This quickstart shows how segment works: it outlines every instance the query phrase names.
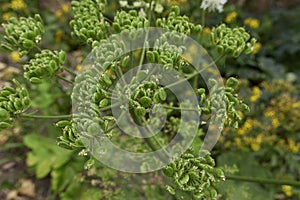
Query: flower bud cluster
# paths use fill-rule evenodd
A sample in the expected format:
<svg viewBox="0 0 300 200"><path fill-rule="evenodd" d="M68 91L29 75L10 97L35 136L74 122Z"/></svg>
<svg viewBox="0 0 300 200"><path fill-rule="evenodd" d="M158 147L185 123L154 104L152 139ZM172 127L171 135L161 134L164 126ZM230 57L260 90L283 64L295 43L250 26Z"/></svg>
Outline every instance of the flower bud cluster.
<svg viewBox="0 0 300 200"><path fill-rule="evenodd" d="M73 149L84 148L84 146L82 143L80 138L79 137L73 121L60 121L56 123L56 126L62 129L63 133L62 134L59 138L58 145L59 146L63 148L69 149Z"/></svg>
<svg viewBox="0 0 300 200"><path fill-rule="evenodd" d="M210 98L206 99L207 98L202 97L200 103L204 103L206 106L201 107L202 113L206 114L210 114L214 113L217 118L216 120L224 122L224 126L233 126L234 128L238 128L238 124L241 119L240 115L239 110L246 112L250 111L249 107L239 98L235 91L238 85L238 80L232 77L230 77L226 82L225 87L218 87L218 84L216 80L210 79L208 83L211 87L211 94Z"/></svg>
<svg viewBox="0 0 300 200"><path fill-rule="evenodd" d="M109 24L110 23L106 22L102 12L104 9L107 1L99 0L85 0L83 1L73 0L71 4L74 16L74 19L71 20L70 24L73 29L73 34L74 34L89 45L92 46L94 41L99 41L105 37Z"/></svg>
<svg viewBox="0 0 300 200"><path fill-rule="evenodd" d="M217 196L217 192L214 187L213 184L217 182L224 181L225 177L223 172L220 168L216 168L214 160L208 153L203 157L196 157L192 154L187 152L178 159L174 161L163 169L164 174L172 179L173 186L167 186L166 189L173 195L181 191L188 192L192 192L194 199L215 199Z"/></svg>
<svg viewBox="0 0 300 200"><path fill-rule="evenodd" d="M157 39L152 50L148 50L146 56L147 56L147 60L151 63L157 63L163 65L166 70L172 68L181 71L181 68L183 63L181 57L185 49L184 44L185 38L187 38L183 35L178 35L180 34L176 33L169 32L164 34L159 38Z"/></svg>
<svg viewBox="0 0 300 200"><path fill-rule="evenodd" d="M11 128L14 121L15 116L21 113L26 109L29 107L31 101L29 97L27 89L21 86L19 82L15 80L13 80L13 81L16 86L16 88L11 87L7 86L4 86L0 92L0 130Z"/></svg>
<svg viewBox="0 0 300 200"><path fill-rule="evenodd" d="M60 51L42 50L41 53L37 53L33 59L30 59L28 63L23 66L24 70L24 77L30 81L32 83L33 83L37 84L42 82L42 79L53 76L53 75L63 67L61 67L64 63L66 58L66 54L64 51Z"/></svg>
<svg viewBox="0 0 300 200"><path fill-rule="evenodd" d="M8 50L13 51L13 49L17 49L20 53L21 56L25 55L37 44L41 41L42 34L44 33L44 28L42 24L42 20L40 16L38 14L33 17L35 18L29 17L21 17L18 19L12 17L7 24L3 24L3 26L5 30L6 35L4 37L5 42L6 40L6 44L2 44L2 47L6 48Z"/></svg>
<svg viewBox="0 0 300 200"><path fill-rule="evenodd" d="M186 16L180 16L180 8L177 6L173 6L171 9L170 13L167 18L161 18L157 19L156 24L157 27L165 28L169 30L173 30L183 34L188 35L194 31L194 32L198 33L202 31L202 26L200 25L195 25L188 20L190 19Z"/></svg>
<svg viewBox="0 0 300 200"><path fill-rule="evenodd" d="M135 113L138 117L144 117L149 111L152 106L166 100L167 98L167 94L164 88L158 86L158 83L153 80L145 81L144 81L137 86L133 83L141 81L144 77L148 75L147 71L141 70L133 79L132 84L129 89L131 90L135 87L134 91L130 97L129 102L129 109L133 109Z"/></svg>
<svg viewBox="0 0 300 200"><path fill-rule="evenodd" d="M146 18L138 16L138 14L136 10L130 10L129 12L121 11L117 12L117 13L114 19L113 27L115 31L119 33L120 32L124 30L129 30L133 29L144 28L149 27L149 22Z"/></svg>
<svg viewBox="0 0 300 200"><path fill-rule="evenodd" d="M253 50L256 41L255 37L250 39L250 34L246 32L246 31L243 27L231 28L227 27L224 23L219 26L213 28L211 34L211 38L213 45L215 45L218 52L218 53L228 55L235 57L237 57L243 52L247 54L251 53Z"/></svg>

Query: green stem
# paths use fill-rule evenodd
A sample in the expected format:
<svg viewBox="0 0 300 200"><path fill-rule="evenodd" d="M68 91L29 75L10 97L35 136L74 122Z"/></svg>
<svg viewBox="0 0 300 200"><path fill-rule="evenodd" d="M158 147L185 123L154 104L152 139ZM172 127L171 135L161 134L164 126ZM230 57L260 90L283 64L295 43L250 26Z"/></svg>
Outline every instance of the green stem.
<svg viewBox="0 0 300 200"><path fill-rule="evenodd" d="M34 119L63 119L72 118L72 115L65 115L49 116L34 115L28 114L22 114L19 116L23 118Z"/></svg>
<svg viewBox="0 0 300 200"><path fill-rule="evenodd" d="M192 108L186 108L176 107L165 105L162 106L165 108L167 108L175 110L190 111L194 111L199 112L199 110Z"/></svg>
<svg viewBox="0 0 300 200"><path fill-rule="evenodd" d="M73 76L75 77L76 75L76 73L72 71L72 70L66 67L63 67L63 69Z"/></svg>
<svg viewBox="0 0 300 200"><path fill-rule="evenodd" d="M57 78L66 82L73 85L74 83L71 81L61 76L57 75L56 76Z"/></svg>
<svg viewBox="0 0 300 200"><path fill-rule="evenodd" d="M205 27L205 10L202 10L201 19L201 24L204 29ZM204 33L202 30L201 35L200 42L202 45L204 34Z"/></svg>
<svg viewBox="0 0 300 200"><path fill-rule="evenodd" d="M148 41L149 34L147 30L144 42L142 51L139 64L137 74L138 74L141 69L143 62L144 62L146 49L145 50L147 39ZM149 6L150 5L148 13L148 18L150 24L151 21L152 10L152 5L153 1L150 1L150 2ZM151 27L151 24L150 25Z"/></svg>
<svg viewBox="0 0 300 200"><path fill-rule="evenodd" d="M99 109L99 111L104 111L108 110L112 108L114 108L120 105L120 103L117 103L110 105Z"/></svg>
<svg viewBox="0 0 300 200"><path fill-rule="evenodd" d="M145 41L144 42L142 51L140 60L137 73L139 73L139 71L140 71L145 58L145 56L146 48L145 50L147 39L148 41L148 32L146 32Z"/></svg>
<svg viewBox="0 0 300 200"><path fill-rule="evenodd" d="M269 179L265 178L257 178L244 176L232 175L226 175L226 179L231 180L242 181L249 182L253 182L265 184L285 185L295 186L297 187L300 187L300 181L284 180Z"/></svg>
<svg viewBox="0 0 300 200"><path fill-rule="evenodd" d="M216 60L212 62L208 65L199 71L193 72L195 73L190 74L184 79L182 79L166 86L163 88L169 88L177 85L181 83L191 79L200 73L204 71L210 67L214 64L219 61L225 57L224 53L223 55L220 55Z"/></svg>
<svg viewBox="0 0 300 200"><path fill-rule="evenodd" d="M201 24L204 28L205 24L205 13L206 15L205 10L203 10L201 16Z"/></svg>
<svg viewBox="0 0 300 200"><path fill-rule="evenodd" d="M143 139L147 145L151 148L152 151L157 151L156 145L154 144L150 138L144 137ZM143 122L144 120L139 118L136 114L133 114L132 116L137 124L141 126L142 124L143 126ZM159 154L157 155L159 156L161 161L166 161L166 158ZM167 157L168 156L170 159L170 156L168 152L164 149L164 151ZM147 129L151 132L153 131L151 130ZM163 146L159 143L159 144L161 147ZM140 131L141 134L144 132Z"/></svg>
<svg viewBox="0 0 300 200"><path fill-rule="evenodd" d="M39 46L35 44L34 46L40 53L42 50Z"/></svg>
<svg viewBox="0 0 300 200"><path fill-rule="evenodd" d="M205 26L205 13L206 15L205 10L202 10L201 19L201 24L204 29ZM198 76L196 76L193 83L194 88L197 88L198 84ZM201 44L203 43L204 31L201 32L200 44Z"/></svg>

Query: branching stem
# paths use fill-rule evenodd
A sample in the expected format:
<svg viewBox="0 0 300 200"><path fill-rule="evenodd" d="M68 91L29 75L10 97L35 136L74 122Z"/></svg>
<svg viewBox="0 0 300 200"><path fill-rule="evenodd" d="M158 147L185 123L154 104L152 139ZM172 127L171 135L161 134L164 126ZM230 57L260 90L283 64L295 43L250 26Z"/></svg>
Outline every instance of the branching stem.
<svg viewBox="0 0 300 200"><path fill-rule="evenodd" d="M59 75L55 75L58 79L62 80L72 85L75 84L73 82Z"/></svg>
<svg viewBox="0 0 300 200"><path fill-rule="evenodd" d="M76 73L74 72L70 69L66 67L63 67L64 70L74 77L76 76Z"/></svg>
<svg viewBox="0 0 300 200"><path fill-rule="evenodd" d="M34 119L65 119L72 118L72 115L64 115L48 116L34 115L28 114L22 114L19 116L23 118Z"/></svg>

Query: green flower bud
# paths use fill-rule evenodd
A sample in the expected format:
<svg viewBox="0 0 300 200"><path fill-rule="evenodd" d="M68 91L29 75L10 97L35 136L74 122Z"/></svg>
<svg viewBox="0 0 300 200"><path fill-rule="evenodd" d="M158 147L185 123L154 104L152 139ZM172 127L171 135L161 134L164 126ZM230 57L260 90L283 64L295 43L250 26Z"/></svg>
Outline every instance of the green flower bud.
<svg viewBox="0 0 300 200"><path fill-rule="evenodd" d="M196 90L198 91L195 93L199 96L203 94L205 94L205 89L204 88L200 88Z"/></svg>
<svg viewBox="0 0 300 200"><path fill-rule="evenodd" d="M163 172L166 176L171 177L173 175L174 171L172 167L168 166L164 167L166 168L163 168Z"/></svg>
<svg viewBox="0 0 300 200"><path fill-rule="evenodd" d="M34 84L39 84L43 82L40 78L32 77L31 79L30 77L30 82Z"/></svg>
<svg viewBox="0 0 300 200"><path fill-rule="evenodd" d="M13 103L13 104L17 111L18 110L20 111L23 110L23 105L21 99L16 98Z"/></svg>
<svg viewBox="0 0 300 200"><path fill-rule="evenodd" d="M111 85L112 83L112 82L108 75L105 73L104 73L102 77L104 82L106 83L104 84Z"/></svg>
<svg viewBox="0 0 300 200"><path fill-rule="evenodd" d="M162 101L165 101L167 98L167 94L165 90L163 89L165 88L160 88L158 91L159 96Z"/></svg>
<svg viewBox="0 0 300 200"><path fill-rule="evenodd" d="M188 183L189 179L189 175L187 174L185 174L180 180L179 182L182 184L184 184Z"/></svg>
<svg viewBox="0 0 300 200"><path fill-rule="evenodd" d="M217 191L215 189L211 189L210 192L210 196L212 199L216 199L217 197Z"/></svg>
<svg viewBox="0 0 300 200"><path fill-rule="evenodd" d="M155 56L153 52L152 51L148 51L146 55L147 58L150 63L155 63Z"/></svg>
<svg viewBox="0 0 300 200"><path fill-rule="evenodd" d="M129 56L125 56L123 60L122 61L121 65L124 66L126 66L128 62L130 57Z"/></svg>
<svg viewBox="0 0 300 200"><path fill-rule="evenodd" d="M175 195L175 191L174 188L170 187L172 186L167 185L166 188L166 189L171 195Z"/></svg>
<svg viewBox="0 0 300 200"><path fill-rule="evenodd" d="M226 85L229 87L236 88L238 85L238 80L235 78L231 77L226 81Z"/></svg>
<svg viewBox="0 0 300 200"><path fill-rule="evenodd" d="M2 108L0 108L0 121L3 121L9 119L10 115L8 111Z"/></svg>
<svg viewBox="0 0 300 200"><path fill-rule="evenodd" d="M25 49L29 49L33 48L35 44L34 43L33 41L28 39L24 39L22 44Z"/></svg>
<svg viewBox="0 0 300 200"><path fill-rule="evenodd" d="M8 86L4 86L3 89L4 90L5 90L11 93L11 94L16 93L16 90L13 88Z"/></svg>
<svg viewBox="0 0 300 200"><path fill-rule="evenodd" d="M138 107L134 109L135 114L139 117L144 117L145 116L147 112L145 108L143 107Z"/></svg>
<svg viewBox="0 0 300 200"><path fill-rule="evenodd" d="M99 104L99 107L102 108L106 107L108 105L109 101L108 99L102 99Z"/></svg>
<svg viewBox="0 0 300 200"><path fill-rule="evenodd" d="M59 62L62 66L65 62L66 58L66 52L62 51L61 50L58 54L59 60Z"/></svg>
<svg viewBox="0 0 300 200"><path fill-rule="evenodd" d="M143 96L142 99L141 97L139 101L142 106L147 108L148 107L152 104L152 102L151 98L147 97L148 96Z"/></svg>
<svg viewBox="0 0 300 200"><path fill-rule="evenodd" d="M64 128L66 126L71 125L71 122L70 121L62 120L64 121L60 121L56 123L56 126L60 128Z"/></svg>
<svg viewBox="0 0 300 200"><path fill-rule="evenodd" d="M26 98L25 96L22 100L22 104L24 108L25 107L26 108L27 106L28 108L31 102L28 96Z"/></svg>
<svg viewBox="0 0 300 200"><path fill-rule="evenodd" d="M4 130L7 129L12 128L12 125L6 122L0 122L0 130Z"/></svg>

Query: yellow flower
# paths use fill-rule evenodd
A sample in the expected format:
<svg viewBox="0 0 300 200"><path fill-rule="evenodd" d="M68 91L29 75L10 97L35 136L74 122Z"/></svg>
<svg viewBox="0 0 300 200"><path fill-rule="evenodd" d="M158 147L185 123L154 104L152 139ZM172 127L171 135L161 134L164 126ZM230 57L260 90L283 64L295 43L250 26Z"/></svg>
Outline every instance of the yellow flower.
<svg viewBox="0 0 300 200"><path fill-rule="evenodd" d="M293 195L292 190L292 186L286 185L282 185L282 190L287 197L291 197Z"/></svg>
<svg viewBox="0 0 300 200"><path fill-rule="evenodd" d="M187 2L187 0L169 0L168 3L168 5L172 6L173 5L179 5Z"/></svg>
<svg viewBox="0 0 300 200"><path fill-rule="evenodd" d="M193 57L190 52L186 52L185 55L184 53L182 57L184 58L185 62L186 61L190 63L192 63L193 59Z"/></svg>
<svg viewBox="0 0 300 200"><path fill-rule="evenodd" d="M237 147L241 148L242 146L242 142L240 138L235 138L234 141Z"/></svg>
<svg viewBox="0 0 300 200"><path fill-rule="evenodd" d="M61 18L63 15L63 14L62 10L57 10L55 13L55 14L57 18Z"/></svg>
<svg viewBox="0 0 300 200"><path fill-rule="evenodd" d="M292 108L296 108L294 109L299 108L300 108L300 100L299 102L295 102L292 104Z"/></svg>
<svg viewBox="0 0 300 200"><path fill-rule="evenodd" d="M237 13L236 12L232 12L228 14L225 19L225 22L229 24L230 23L232 23L235 19L236 21L237 15Z"/></svg>
<svg viewBox="0 0 300 200"><path fill-rule="evenodd" d="M211 34L211 29L208 27L206 27L202 30L205 32L203 33L207 35Z"/></svg>
<svg viewBox="0 0 300 200"><path fill-rule="evenodd" d="M250 18L246 18L244 21L244 24L250 27L251 28L255 29L259 27L260 25L260 21L258 19L249 17Z"/></svg>
<svg viewBox="0 0 300 200"><path fill-rule="evenodd" d="M11 59L15 62L20 62L21 58L18 52L16 51L14 51L10 53L10 55Z"/></svg>
<svg viewBox="0 0 300 200"><path fill-rule="evenodd" d="M77 71L81 71L82 70L82 66L81 65L77 65L76 68Z"/></svg>
<svg viewBox="0 0 300 200"><path fill-rule="evenodd" d="M251 119L247 119L240 129L239 128L237 133L240 135L244 135L251 129L254 124L254 121Z"/></svg>
<svg viewBox="0 0 300 200"><path fill-rule="evenodd" d="M273 128L276 128L280 126L280 122L277 116L276 115L275 111L273 110L269 110L265 112L265 116L269 118L270 118Z"/></svg>
<svg viewBox="0 0 300 200"><path fill-rule="evenodd" d="M193 55L195 56L198 55L198 47L194 44L190 46L189 47L188 51Z"/></svg>
<svg viewBox="0 0 300 200"><path fill-rule="evenodd" d="M62 30L58 30L57 29L55 38L57 42L58 42L62 41L62 39L64 35L64 31Z"/></svg>
<svg viewBox="0 0 300 200"><path fill-rule="evenodd" d="M252 93L250 99L251 102L255 102L260 98L262 93L259 87L256 86L252 88Z"/></svg>
<svg viewBox="0 0 300 200"><path fill-rule="evenodd" d="M255 151L259 151L261 147L259 143L251 143L250 145L252 150Z"/></svg>
<svg viewBox="0 0 300 200"><path fill-rule="evenodd" d="M114 75L112 70L110 69L108 69L104 72L109 76L109 78L114 79L117 77Z"/></svg>
<svg viewBox="0 0 300 200"><path fill-rule="evenodd" d="M280 122L278 118L275 117L271 119L271 122L273 126L274 129L275 127L275 129L279 127L280 126Z"/></svg>
<svg viewBox="0 0 300 200"><path fill-rule="evenodd" d="M262 44L258 42L256 44L255 42L252 52L252 54L257 54L261 48L262 46Z"/></svg>
<svg viewBox="0 0 300 200"><path fill-rule="evenodd" d="M22 0L11 0L10 7L11 9L16 10L23 10L27 8L27 4Z"/></svg>
<svg viewBox="0 0 300 200"><path fill-rule="evenodd" d="M8 21L13 15L13 13L9 12L7 12L2 15L2 19L5 21Z"/></svg>
<svg viewBox="0 0 300 200"><path fill-rule="evenodd" d="M64 2L61 6L61 10L65 13L68 13L70 9L69 5L65 3Z"/></svg>
<svg viewBox="0 0 300 200"><path fill-rule="evenodd" d="M226 141L228 142L225 142L224 147L227 148L228 148L232 145L230 141Z"/></svg>
<svg viewBox="0 0 300 200"><path fill-rule="evenodd" d="M293 153L297 153L300 149L300 145L297 145L294 140L293 140L289 138L288 137L288 142L289 150L293 152Z"/></svg>

